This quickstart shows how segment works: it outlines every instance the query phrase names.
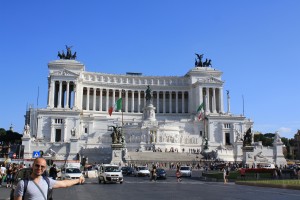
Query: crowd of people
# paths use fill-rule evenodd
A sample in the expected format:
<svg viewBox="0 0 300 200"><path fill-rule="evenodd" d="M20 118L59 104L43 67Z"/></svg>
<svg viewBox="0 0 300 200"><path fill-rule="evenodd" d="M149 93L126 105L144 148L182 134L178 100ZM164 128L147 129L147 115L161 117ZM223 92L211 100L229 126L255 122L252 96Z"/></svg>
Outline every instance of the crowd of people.
<svg viewBox="0 0 300 200"><path fill-rule="evenodd" d="M12 187L12 184L15 176L18 170L24 168L24 165L22 164L10 163L5 166L2 163L0 166L1 170L0 171L0 187L2 187L4 182L6 182L6 187Z"/></svg>

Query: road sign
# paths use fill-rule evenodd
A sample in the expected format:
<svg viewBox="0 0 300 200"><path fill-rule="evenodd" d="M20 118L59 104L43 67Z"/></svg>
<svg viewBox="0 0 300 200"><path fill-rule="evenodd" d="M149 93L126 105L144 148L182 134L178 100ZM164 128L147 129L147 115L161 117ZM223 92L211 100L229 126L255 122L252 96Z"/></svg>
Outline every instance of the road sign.
<svg viewBox="0 0 300 200"><path fill-rule="evenodd" d="M40 151L33 151L32 157L35 158L39 158L40 156Z"/></svg>

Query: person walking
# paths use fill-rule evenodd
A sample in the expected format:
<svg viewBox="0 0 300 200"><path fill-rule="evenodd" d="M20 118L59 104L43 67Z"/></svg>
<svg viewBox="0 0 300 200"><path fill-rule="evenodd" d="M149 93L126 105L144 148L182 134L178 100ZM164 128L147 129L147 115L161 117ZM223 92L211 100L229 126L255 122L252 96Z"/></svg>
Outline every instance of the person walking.
<svg viewBox="0 0 300 200"><path fill-rule="evenodd" d="M57 164L53 164L49 171L49 176L52 177L53 180L56 180L57 179L57 175L59 171L57 170L56 165Z"/></svg>
<svg viewBox="0 0 300 200"><path fill-rule="evenodd" d="M223 174L224 184L227 184L228 180L228 170L225 166L223 169Z"/></svg>
<svg viewBox="0 0 300 200"><path fill-rule="evenodd" d="M182 181L181 177L181 173L178 167L176 173L177 182L181 182Z"/></svg>
<svg viewBox="0 0 300 200"><path fill-rule="evenodd" d="M72 186L76 184L80 184L84 183L85 179L82 175L79 179L65 180L58 181L58 180L49 179L49 187L47 181L43 178L43 174L47 168L46 160L43 158L38 158L34 160L32 167L32 172L28 181L27 190L26 188L26 193L24 194L24 180L19 181L15 190L14 195L14 200L21 200L36 199L47 200L48 190L48 188L53 189L60 188L64 188ZM23 196L24 195L24 199Z"/></svg>
<svg viewBox="0 0 300 200"><path fill-rule="evenodd" d="M6 173L7 173L6 178L6 184L7 182L6 187L9 188L7 187L12 187L12 183L13 179L12 180L13 167L11 163L7 168Z"/></svg>
<svg viewBox="0 0 300 200"><path fill-rule="evenodd" d="M6 168L4 166L0 165L0 187L2 187L2 184L6 177Z"/></svg>
<svg viewBox="0 0 300 200"><path fill-rule="evenodd" d="M153 164L153 166L151 172L151 181L156 181L157 179L156 169L156 165Z"/></svg>

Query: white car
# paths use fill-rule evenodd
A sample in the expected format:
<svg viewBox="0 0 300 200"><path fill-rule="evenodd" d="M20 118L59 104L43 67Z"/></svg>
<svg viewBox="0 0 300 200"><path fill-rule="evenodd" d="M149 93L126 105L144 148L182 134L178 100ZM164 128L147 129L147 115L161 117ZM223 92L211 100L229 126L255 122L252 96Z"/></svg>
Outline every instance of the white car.
<svg viewBox="0 0 300 200"><path fill-rule="evenodd" d="M123 176L122 171L119 167L118 165L106 164L104 164L100 166L98 173L98 179L99 185L101 182L105 183L109 183L107 182L114 183L118 183L122 184L123 182Z"/></svg>
<svg viewBox="0 0 300 200"><path fill-rule="evenodd" d="M270 169L275 169L275 165L273 164L268 164L266 165L265 165L261 168Z"/></svg>
<svg viewBox="0 0 300 200"><path fill-rule="evenodd" d="M72 179L79 179L81 175L82 176L83 175L80 169L76 168L63 168L61 171L61 178L62 180L69 179L69 180Z"/></svg>
<svg viewBox="0 0 300 200"><path fill-rule="evenodd" d="M192 176L192 170L190 166L181 166L179 169L179 170L181 174L181 176L185 176L190 177Z"/></svg>
<svg viewBox="0 0 300 200"><path fill-rule="evenodd" d="M136 167L136 168L133 173L135 177L136 176L146 176L150 177L150 173L149 169L145 166L140 166Z"/></svg>

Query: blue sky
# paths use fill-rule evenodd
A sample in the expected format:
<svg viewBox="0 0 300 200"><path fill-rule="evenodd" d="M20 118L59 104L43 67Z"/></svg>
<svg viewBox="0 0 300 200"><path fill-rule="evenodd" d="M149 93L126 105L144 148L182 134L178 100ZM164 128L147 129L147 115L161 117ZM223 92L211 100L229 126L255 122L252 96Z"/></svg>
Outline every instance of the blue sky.
<svg viewBox="0 0 300 200"><path fill-rule="evenodd" d="M299 104L300 95L298 79L300 64L299 56L300 52L300 1L294 0L243 0L213 0L209 1L195 0L134 0L86 1L57 0L47 1L1 1L0 6L0 57L1 73L0 128L9 129L11 123L17 132L22 132L24 125L24 115L28 105L41 108L47 107L47 90L48 62L57 59L57 52L65 49L65 45L73 45L72 52L77 51L77 60L86 65L86 71L123 74L127 72L139 72L145 75L165 75L184 76L194 65L195 53L204 54L204 58L210 58L214 68L223 71L224 90L230 90L231 102L231 112L235 114L242 114L244 96L244 112L246 117L254 121L253 129L264 133L279 131L282 136L290 138L300 129Z"/></svg>

